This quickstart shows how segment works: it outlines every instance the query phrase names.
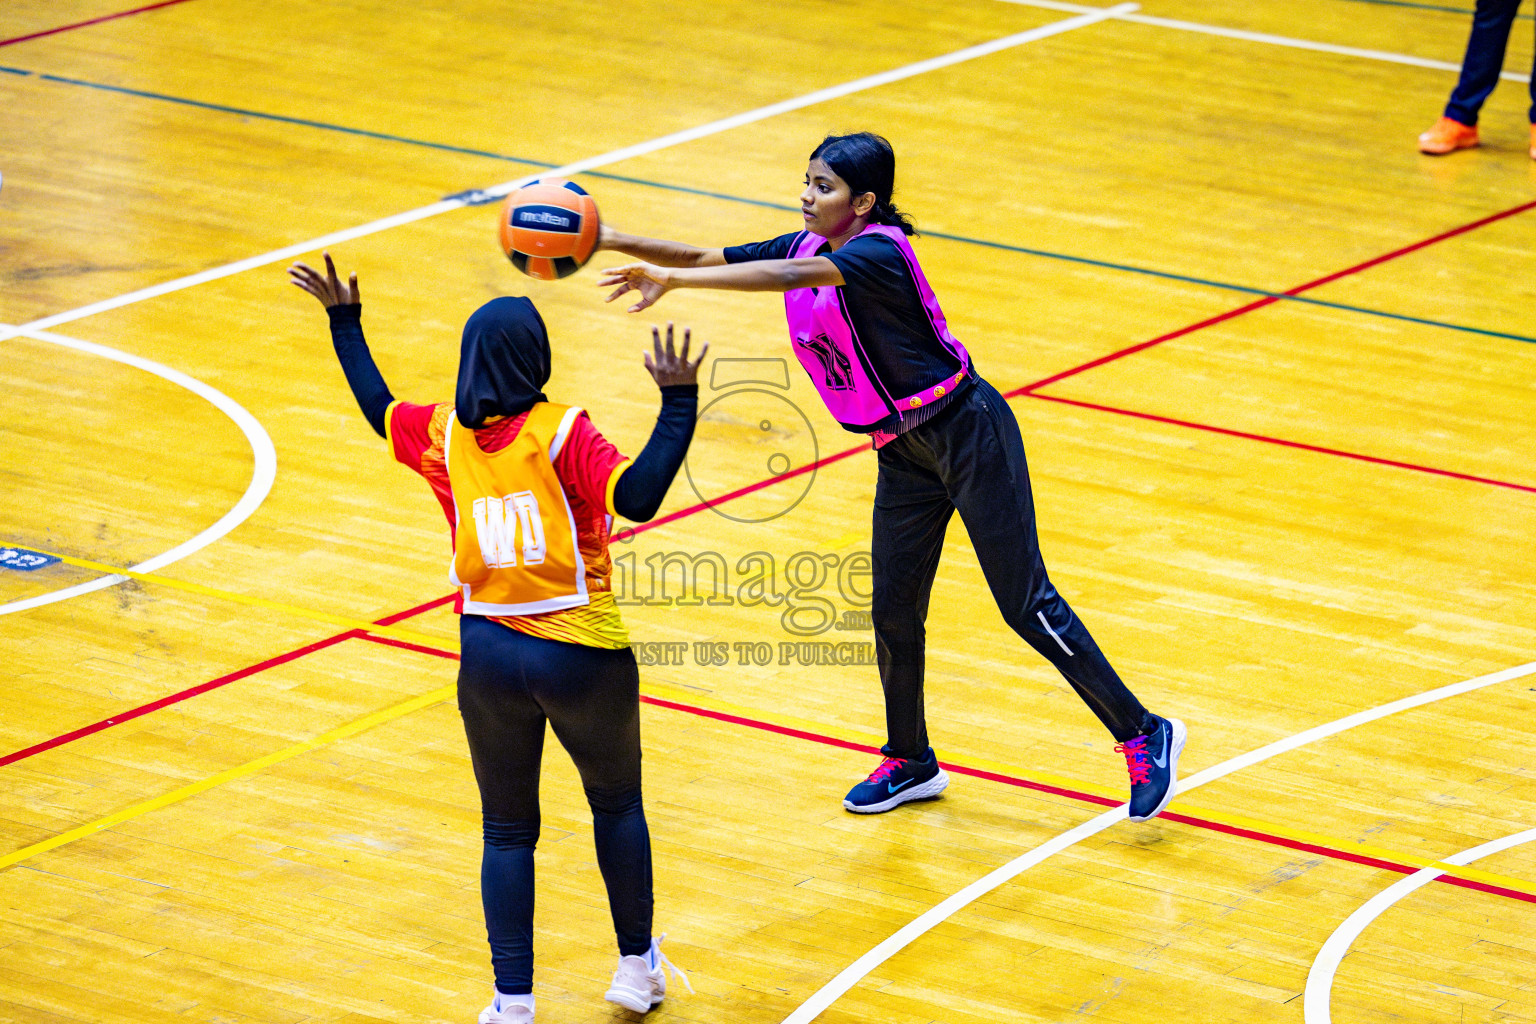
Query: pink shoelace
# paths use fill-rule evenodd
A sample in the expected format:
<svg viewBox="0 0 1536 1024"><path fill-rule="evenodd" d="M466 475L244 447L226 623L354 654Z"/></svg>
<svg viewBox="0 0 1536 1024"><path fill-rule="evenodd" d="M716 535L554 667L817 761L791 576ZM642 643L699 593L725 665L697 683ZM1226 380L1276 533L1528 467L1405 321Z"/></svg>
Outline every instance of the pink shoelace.
<svg viewBox="0 0 1536 1024"><path fill-rule="evenodd" d="M868 777L867 782L877 783L885 781L905 763L901 759L893 758L886 758Z"/></svg>
<svg viewBox="0 0 1536 1024"><path fill-rule="evenodd" d="M1130 780L1133 785L1149 783L1150 769L1145 748L1147 736L1140 736L1115 747L1114 751L1123 753L1126 759Z"/></svg>

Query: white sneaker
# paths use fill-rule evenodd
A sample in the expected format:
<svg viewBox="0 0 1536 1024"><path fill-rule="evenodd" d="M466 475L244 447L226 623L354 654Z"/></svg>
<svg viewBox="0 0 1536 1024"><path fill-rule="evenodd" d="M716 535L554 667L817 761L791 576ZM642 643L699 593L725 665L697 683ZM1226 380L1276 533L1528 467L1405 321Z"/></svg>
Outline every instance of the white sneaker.
<svg viewBox="0 0 1536 1024"><path fill-rule="evenodd" d="M652 940L651 956L657 964L654 968L650 967L645 956L621 956L605 999L638 1013L646 1013L663 1000L666 990L666 971L670 970L691 994L693 990L685 973L672 964L660 950L660 944L667 937L663 935Z"/></svg>
<svg viewBox="0 0 1536 1024"><path fill-rule="evenodd" d="M508 1003L498 1006L501 1000L494 997L492 1002L479 1015L478 1024L534 1024L534 1011L520 1004Z"/></svg>

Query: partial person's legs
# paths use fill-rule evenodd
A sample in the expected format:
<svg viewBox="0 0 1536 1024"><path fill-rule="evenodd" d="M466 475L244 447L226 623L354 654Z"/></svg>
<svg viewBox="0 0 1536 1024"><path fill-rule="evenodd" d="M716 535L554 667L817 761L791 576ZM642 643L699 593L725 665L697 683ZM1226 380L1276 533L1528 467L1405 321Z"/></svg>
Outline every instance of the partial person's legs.
<svg viewBox="0 0 1536 1024"><path fill-rule="evenodd" d="M1519 0L1477 0L1469 39L1459 80L1444 111L1444 115L1464 125L1476 126L1480 109L1499 81L1509 36L1519 7Z"/></svg>
<svg viewBox="0 0 1536 1024"><path fill-rule="evenodd" d="M1471 32L1458 82L1440 119L1418 138L1418 150L1429 155L1445 155L1461 149L1472 148L1480 144L1477 123L1481 107L1498 82L1509 34L1519 6L1519 0L1477 0Z"/></svg>
<svg viewBox="0 0 1536 1024"><path fill-rule="evenodd" d="M1536 57L1534 57L1529 86L1529 90L1532 103L1528 113L1528 119L1531 123L1530 157L1536 161Z"/></svg>
<svg viewBox="0 0 1536 1024"><path fill-rule="evenodd" d="M534 902L534 853L540 826L538 788L545 719L525 686L518 633L479 616L461 616L462 657L457 692L476 779L481 792L484 833L481 884L483 905L497 991L513 996L532 993L532 929Z"/></svg>

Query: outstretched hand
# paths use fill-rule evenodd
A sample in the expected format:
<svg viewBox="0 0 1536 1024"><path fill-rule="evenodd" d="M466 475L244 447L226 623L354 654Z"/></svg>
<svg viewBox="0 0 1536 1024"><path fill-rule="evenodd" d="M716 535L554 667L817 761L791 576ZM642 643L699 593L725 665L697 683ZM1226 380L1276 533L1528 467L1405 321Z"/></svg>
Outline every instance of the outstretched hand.
<svg viewBox="0 0 1536 1024"><path fill-rule="evenodd" d="M327 273L323 276L315 269L302 262L296 262L288 268L291 283L311 294L326 307L361 303L356 272L352 273L347 284L341 284L331 255L323 253Z"/></svg>
<svg viewBox="0 0 1536 1024"><path fill-rule="evenodd" d="M681 353L677 353L674 348L673 324L668 322L666 330L666 341L664 350L659 329L653 325L653 353L644 354L645 366L659 387L695 384L699 368L709 348L708 342L704 343L696 360L690 362L688 358L692 329L685 327Z"/></svg>
<svg viewBox="0 0 1536 1024"><path fill-rule="evenodd" d="M672 287L669 269L641 262L603 271L603 278L598 283L598 287L618 286L604 301L611 302L626 292L635 291L640 295L639 301L629 307L628 312L638 312L652 305Z"/></svg>

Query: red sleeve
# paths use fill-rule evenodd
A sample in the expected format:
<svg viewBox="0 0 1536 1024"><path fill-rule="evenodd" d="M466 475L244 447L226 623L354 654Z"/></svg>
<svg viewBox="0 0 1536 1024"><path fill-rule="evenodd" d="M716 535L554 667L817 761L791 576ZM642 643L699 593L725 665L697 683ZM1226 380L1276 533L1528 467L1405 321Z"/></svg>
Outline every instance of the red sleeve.
<svg viewBox="0 0 1536 1024"><path fill-rule="evenodd" d="M422 473L422 455L434 445L429 430L436 404L420 405L398 400L389 407L386 417L386 426L392 454L395 459L415 472Z"/></svg>
<svg viewBox="0 0 1536 1024"><path fill-rule="evenodd" d="M610 483L616 481L616 471L631 461L601 435L584 411L576 417L564 444L553 463L558 477L568 493L578 496L593 509L613 513L610 506L611 490Z"/></svg>
<svg viewBox="0 0 1536 1024"><path fill-rule="evenodd" d="M457 521L447 472L445 446L448 421L452 414L452 406L443 403L420 405L398 401L391 404L386 413L386 430L392 454L395 459L424 478L439 501L451 530Z"/></svg>

